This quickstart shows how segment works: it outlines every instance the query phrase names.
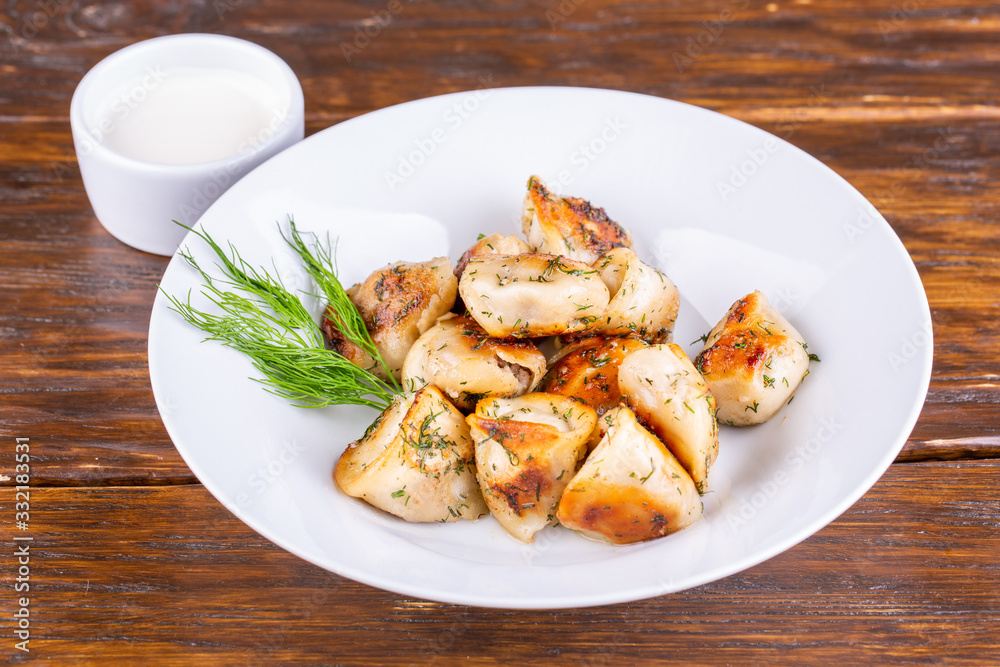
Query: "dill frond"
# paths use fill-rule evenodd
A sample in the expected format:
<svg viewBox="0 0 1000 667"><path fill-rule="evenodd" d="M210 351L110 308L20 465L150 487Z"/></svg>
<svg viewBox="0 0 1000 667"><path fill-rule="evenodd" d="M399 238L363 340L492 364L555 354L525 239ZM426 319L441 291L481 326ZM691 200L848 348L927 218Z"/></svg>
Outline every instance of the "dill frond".
<svg viewBox="0 0 1000 667"><path fill-rule="evenodd" d="M395 381L389 384L326 347L322 331L300 299L265 270L252 267L241 256L233 244L228 243L228 252L203 230L190 230L209 246L218 258L216 265L222 273L222 278L214 278L202 268L186 248L178 252L202 277L201 293L218 307L220 314L206 312L193 307L190 292L185 300L164 292L174 310L189 323L209 335L205 340L213 340L246 354L263 377L251 379L264 385L267 391L290 400L298 407L321 407L329 405L363 405L382 411L401 390ZM369 335L363 320L337 279L331 249L317 242L311 251L290 218L290 237L282 236L299 256L330 306L330 314L335 315L345 336L368 352L385 367L384 362Z"/></svg>

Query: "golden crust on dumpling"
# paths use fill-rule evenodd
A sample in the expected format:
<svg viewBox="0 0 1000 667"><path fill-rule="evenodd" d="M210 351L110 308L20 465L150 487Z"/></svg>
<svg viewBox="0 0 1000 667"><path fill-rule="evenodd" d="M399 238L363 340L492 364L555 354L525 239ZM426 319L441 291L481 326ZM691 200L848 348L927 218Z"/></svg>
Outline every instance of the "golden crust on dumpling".
<svg viewBox="0 0 1000 667"><path fill-rule="evenodd" d="M535 533L548 525L554 525L556 509L565 487L576 470L578 462L586 451L586 442L597 421L595 410L566 397L542 393L532 393L511 399L485 399L478 404L475 413L468 416L467 420L476 449L477 474L483 495L491 513L510 535L524 542L531 542Z"/></svg>
<svg viewBox="0 0 1000 667"><path fill-rule="evenodd" d="M434 324L438 317L449 311L454 304L457 292L457 280L453 274L451 262L447 257L440 257L426 262L396 262L374 272L364 281L348 289L348 295L360 313L376 347L393 377L398 380L401 376L402 365L410 348L420 335ZM370 370L383 379L387 379L384 371L367 352L345 338L340 331L333 311L328 309L322 325L325 336L333 349L357 365Z"/></svg>
<svg viewBox="0 0 1000 667"><path fill-rule="evenodd" d="M630 353L648 346L641 339L598 336L590 336L573 341L561 349L552 359L548 370L538 387L538 391L563 395L582 402L594 408L599 418L618 405L622 397L619 389L618 374L619 365ZM589 443L590 450L596 446L603 432L604 421L600 419Z"/></svg>
<svg viewBox="0 0 1000 667"><path fill-rule="evenodd" d="M590 538L615 544L627 544L658 538L677 531L697 521L702 515L702 506L698 492L691 478L661 442L641 425L628 407L622 406L602 417L608 424L605 436L564 490L557 514L561 524Z"/></svg>
<svg viewBox="0 0 1000 667"><path fill-rule="evenodd" d="M763 423L775 415L790 398L808 371L809 357L803 337L769 302L761 292L755 291L736 302L708 335L704 348L696 358L695 364L710 387L718 405L718 421L737 426Z"/></svg>
<svg viewBox="0 0 1000 667"><path fill-rule="evenodd" d="M558 255L592 264L603 254L615 247L631 247L631 239L627 230L607 216L604 209L593 206L586 200L574 197L564 197L551 193L539 177L530 176L522 212L522 227L529 244L535 252Z"/></svg>

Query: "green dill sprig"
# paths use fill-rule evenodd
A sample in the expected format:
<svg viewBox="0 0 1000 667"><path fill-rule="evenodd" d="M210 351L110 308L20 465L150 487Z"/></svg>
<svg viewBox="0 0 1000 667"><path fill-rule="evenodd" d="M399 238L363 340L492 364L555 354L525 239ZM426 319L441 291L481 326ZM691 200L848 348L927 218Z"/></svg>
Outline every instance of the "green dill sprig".
<svg viewBox="0 0 1000 667"><path fill-rule="evenodd" d="M312 251L304 241L291 216L289 222L290 237L281 234L288 245L299 255L305 269L320 289L327 304L327 315L334 319L338 330L350 341L361 348L380 364L385 376L391 378L391 384L398 392L400 388L383 360L368 331L363 318L351 300L336 275L336 266L331 245L328 237L326 245L316 242Z"/></svg>
<svg viewBox="0 0 1000 667"><path fill-rule="evenodd" d="M191 294L184 300L164 292L174 310L189 323L207 334L206 340L214 340L246 354L263 377L252 379L264 385L267 391L290 400L298 407L319 407L344 404L361 405L384 411L400 391L395 381L389 384L326 347L322 331L300 299L266 271L249 266L230 241L228 254L206 231L191 230L213 250L218 259L216 265L225 277L213 279L186 248L178 252L200 275L203 283L201 291L222 313L214 314L197 309L191 303ZM283 236L306 264L306 268L330 303L345 336L366 350L385 367L360 316L334 275L331 250L318 244L313 255L292 222L290 238Z"/></svg>

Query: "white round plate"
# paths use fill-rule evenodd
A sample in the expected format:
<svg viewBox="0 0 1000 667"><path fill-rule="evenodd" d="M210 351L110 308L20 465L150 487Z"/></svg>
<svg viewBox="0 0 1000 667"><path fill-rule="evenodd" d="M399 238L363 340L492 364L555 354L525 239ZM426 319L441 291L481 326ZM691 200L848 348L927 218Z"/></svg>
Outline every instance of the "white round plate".
<svg viewBox="0 0 1000 667"><path fill-rule="evenodd" d="M695 341L718 321L734 301L757 288L766 293L821 357L791 403L765 425L742 429L723 427L701 522L657 541L618 548L589 541L562 527L544 529L530 546L513 541L491 517L452 524L408 524L340 493L330 474L344 446L358 438L377 414L359 407L297 408L261 389L250 362L185 323L158 294L149 326L149 365L153 389L164 424L186 463L216 498L247 524L281 547L328 570L380 588L438 601L508 608L565 608L636 600L697 586L746 569L802 541L844 512L873 485L899 452L916 421L928 387L932 356L929 308L915 266L888 224L858 192L819 161L768 133L716 113L664 99L616 91L566 88L517 88L459 93L402 104L341 123L286 150L239 181L210 208L198 224L220 242L232 241L249 262L278 272L290 287L310 289L296 260L280 238L278 224L292 214L300 228L337 238L336 256L342 281L349 285L388 262L460 255L482 233L516 233L528 175L539 174L556 192L586 198L631 230L638 255L670 275L683 295L675 338L693 358L701 347ZM196 273L175 255L162 280L163 291L199 302ZM204 266L212 266L212 254L191 234L186 243Z"/></svg>

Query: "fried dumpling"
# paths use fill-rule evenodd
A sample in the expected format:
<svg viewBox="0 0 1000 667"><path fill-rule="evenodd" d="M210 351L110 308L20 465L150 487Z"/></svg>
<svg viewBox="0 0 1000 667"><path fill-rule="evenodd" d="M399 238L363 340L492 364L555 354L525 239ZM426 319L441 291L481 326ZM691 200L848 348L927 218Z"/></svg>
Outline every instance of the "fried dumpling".
<svg viewBox="0 0 1000 667"><path fill-rule="evenodd" d="M707 336L705 347L696 359L696 365L708 384L718 404L718 421L736 426L759 424L769 420L789 400L808 371L810 357L802 336L769 302L761 292L755 291L736 302Z"/></svg>
<svg viewBox="0 0 1000 667"><path fill-rule="evenodd" d="M434 324L438 317L449 311L454 304L457 291L457 280L453 274L451 262L447 257L440 257L426 262L397 262L374 272L364 281L350 288L347 293L360 313L376 347L392 376L398 380L401 376L402 365L410 348L420 335ZM357 365L367 369L383 379L388 379L383 369L367 352L344 337L339 328L334 311L328 308L322 326L325 336L333 349Z"/></svg>
<svg viewBox="0 0 1000 667"><path fill-rule="evenodd" d="M653 343L671 342L680 301L678 289L666 275L644 262L629 248L614 248L593 264L612 296L603 316L594 322L588 332L610 335L632 335Z"/></svg>
<svg viewBox="0 0 1000 667"><path fill-rule="evenodd" d="M691 478L661 442L641 425L628 407L621 406L602 417L608 424L605 436L564 490L556 515L561 524L590 538L614 544L627 544L658 538L677 531L701 518L702 506L698 492Z"/></svg>
<svg viewBox="0 0 1000 667"><path fill-rule="evenodd" d="M619 388L627 403L635 413L666 446L690 475L699 491L703 494L707 489L708 470L716 459L718 449L718 427L716 419L716 403L708 386L682 349L676 343L649 347L632 353L621 362L617 377Z"/></svg>
<svg viewBox="0 0 1000 667"><path fill-rule="evenodd" d="M486 399L479 403L474 414L469 415L467 419L475 445L477 471L480 487L490 511L507 532L520 541L531 542L536 532L556 522L556 509L563 491L586 451L586 442L598 419L594 410L567 397L541 393L532 393L512 399Z"/></svg>
<svg viewBox="0 0 1000 667"><path fill-rule="evenodd" d="M553 255L531 253L512 256L492 256L470 260L459 282L459 291L469 313L491 337L538 337L583 331L605 312L609 299L609 292L596 270L581 262Z"/></svg>
<svg viewBox="0 0 1000 667"><path fill-rule="evenodd" d="M487 236L481 236L476 243L463 253L456 266L454 272L457 278L460 278L470 260L496 255L514 255L532 252L531 249L525 241L514 235L505 235L497 233ZM466 308L462 299L458 297L453 308L454 312L461 314L465 312Z"/></svg>
<svg viewBox="0 0 1000 667"><path fill-rule="evenodd" d="M532 252L530 246L522 239L514 235L505 235L498 233L482 237L462 255L456 266L454 273L459 278L470 260L495 255L517 255Z"/></svg>
<svg viewBox="0 0 1000 667"><path fill-rule="evenodd" d="M461 409L472 410L478 401L486 397L512 397L532 391L546 372L545 355L531 341L492 338L470 317L449 315L443 317L420 337L411 349L403 366L403 386L411 391L426 384L435 385Z"/></svg>
<svg viewBox="0 0 1000 667"><path fill-rule="evenodd" d="M528 188L522 210L522 227L529 244L535 252L559 255L591 264L613 247L631 247L631 237L624 228L609 218L602 208L595 207L585 200L573 197L563 197L550 192L540 178L533 176L528 180Z"/></svg>
<svg viewBox="0 0 1000 667"><path fill-rule="evenodd" d="M334 478L338 486L348 495L362 499L376 507L411 522L447 522L480 517L488 512L476 479L474 445L463 415L435 387L427 386L415 393L398 396L370 427L363 436L344 451L334 468Z"/></svg>
<svg viewBox="0 0 1000 667"><path fill-rule="evenodd" d="M598 336L589 336L572 342L561 349L550 361L549 369L539 385L537 390L574 398L594 408L599 418L619 404L621 399L618 380L619 366L628 355L647 346L641 339ZM603 434L604 421L600 419L589 443L590 450L595 447Z"/></svg>

